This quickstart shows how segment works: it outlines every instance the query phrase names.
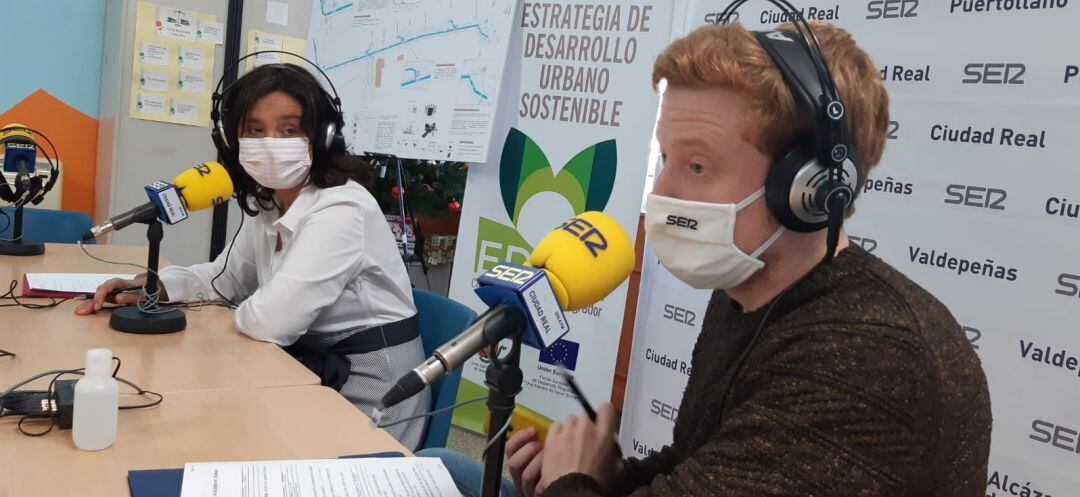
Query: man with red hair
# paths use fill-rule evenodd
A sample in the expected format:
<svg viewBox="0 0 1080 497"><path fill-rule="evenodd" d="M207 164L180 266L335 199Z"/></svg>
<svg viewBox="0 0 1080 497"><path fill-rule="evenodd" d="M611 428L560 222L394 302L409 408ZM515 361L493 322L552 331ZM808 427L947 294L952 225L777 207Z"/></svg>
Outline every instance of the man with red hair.
<svg viewBox="0 0 1080 497"><path fill-rule="evenodd" d="M594 422L576 415L551 426L546 441L536 440L533 430L522 430L508 441L509 468L521 494L569 495L892 496L976 497L985 494L991 423L989 396L981 363L952 315L938 300L890 266L849 242L840 229L834 252L828 255L827 231L797 232L778 219L766 196L766 180L780 159L818 126L760 40L738 25L704 27L671 44L655 63L653 80L664 92L657 134L664 165L647 205L646 230L659 259L677 277L692 286L715 290L693 356L692 370L674 428L673 444L642 460L622 459L617 450L615 412L605 405ZM822 23L811 23L844 107L848 143L862 177L882 159L888 122L888 97L873 63L845 31Z"/></svg>

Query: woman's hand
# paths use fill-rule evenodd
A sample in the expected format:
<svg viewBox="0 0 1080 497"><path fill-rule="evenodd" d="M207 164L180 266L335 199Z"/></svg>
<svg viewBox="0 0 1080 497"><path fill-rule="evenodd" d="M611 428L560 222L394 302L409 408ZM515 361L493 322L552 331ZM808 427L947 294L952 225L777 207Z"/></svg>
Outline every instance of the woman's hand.
<svg viewBox="0 0 1080 497"><path fill-rule="evenodd" d="M146 283L146 275L137 275L134 280L114 278L107 281L98 287L92 299L87 300L78 306L75 311L77 315L89 315L102 309L106 303L112 303L120 305L131 305L137 303L142 296L142 288ZM163 286L159 281L160 301L167 301L168 297ZM131 288L139 288L135 290L124 292L118 291Z"/></svg>

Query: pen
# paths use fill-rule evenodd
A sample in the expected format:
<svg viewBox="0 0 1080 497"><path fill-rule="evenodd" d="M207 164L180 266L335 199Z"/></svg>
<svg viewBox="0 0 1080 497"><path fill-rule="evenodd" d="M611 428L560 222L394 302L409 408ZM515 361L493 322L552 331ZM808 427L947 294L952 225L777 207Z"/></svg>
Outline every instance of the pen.
<svg viewBox="0 0 1080 497"><path fill-rule="evenodd" d="M586 398L574 379L564 367L560 367L560 373L583 408L586 412L591 421L596 422L597 414Z"/></svg>
<svg viewBox="0 0 1080 497"><path fill-rule="evenodd" d="M568 371L560 364L560 374L569 386L574 395L585 411L591 421L595 423L597 418L596 412L585 397L582 391ZM619 457L622 457L623 453L617 441L615 444L615 448Z"/></svg>
<svg viewBox="0 0 1080 497"><path fill-rule="evenodd" d="M130 286L132 287L127 287L116 289L110 292L107 296L114 297L122 293L133 291L142 290L144 286ZM87 293L83 295L85 299L90 299L94 297L95 293Z"/></svg>

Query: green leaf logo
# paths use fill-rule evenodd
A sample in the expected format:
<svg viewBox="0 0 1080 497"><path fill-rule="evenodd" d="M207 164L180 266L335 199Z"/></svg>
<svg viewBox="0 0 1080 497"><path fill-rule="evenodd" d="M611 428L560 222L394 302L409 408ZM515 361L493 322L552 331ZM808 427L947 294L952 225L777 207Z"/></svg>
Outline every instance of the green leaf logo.
<svg viewBox="0 0 1080 497"><path fill-rule="evenodd" d="M549 159L536 142L516 128L511 128L505 141L500 164L500 188L505 209L513 224L517 226L522 207L533 196L546 191L558 193L569 202L576 215L588 211L604 211L613 191L617 168L617 154L616 141L611 139L589 146L571 158L557 174L553 173Z"/></svg>

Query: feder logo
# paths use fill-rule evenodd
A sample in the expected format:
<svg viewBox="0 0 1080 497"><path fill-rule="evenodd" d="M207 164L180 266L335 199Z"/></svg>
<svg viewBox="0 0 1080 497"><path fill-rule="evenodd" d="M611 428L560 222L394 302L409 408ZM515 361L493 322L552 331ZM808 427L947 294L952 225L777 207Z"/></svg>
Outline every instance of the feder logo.
<svg viewBox="0 0 1080 497"><path fill-rule="evenodd" d="M507 135L501 155L499 177L502 201L511 226L480 215L479 222L474 271L486 271L502 260L518 264L528 259L533 247L518 230L522 209L528 200L541 192L553 192L563 197L569 204L575 215L588 211L604 211L613 192L617 168L617 153L616 140L611 139L589 146L571 158L557 174L553 172L549 159L539 145L523 132L512 127Z"/></svg>
<svg viewBox="0 0 1080 497"><path fill-rule="evenodd" d="M872 0L868 3L866 19L871 20L894 19L913 18L918 16L919 0Z"/></svg>

